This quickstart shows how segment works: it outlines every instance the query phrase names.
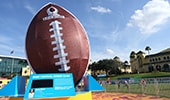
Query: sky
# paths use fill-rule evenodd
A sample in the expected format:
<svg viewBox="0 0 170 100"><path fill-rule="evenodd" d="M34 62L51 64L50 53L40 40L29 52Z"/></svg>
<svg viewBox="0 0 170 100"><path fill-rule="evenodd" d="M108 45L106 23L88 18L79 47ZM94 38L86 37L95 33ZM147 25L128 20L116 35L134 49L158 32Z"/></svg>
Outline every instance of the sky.
<svg viewBox="0 0 170 100"><path fill-rule="evenodd" d="M0 4L0 55L22 57L26 58L25 45L25 39L28 27L32 19L39 10L46 4L50 2L54 3L66 9L72 13L81 23L85 29L89 40L90 48L90 58L92 61L96 61L104 59L111 59L115 57L115 56L119 57L121 61L129 60L130 53L133 51L137 52L141 50L147 54L144 47L149 46L151 49L150 53L152 54L157 53L161 51L170 47L170 0L3 0ZM9 52L14 51L13 54Z"/></svg>

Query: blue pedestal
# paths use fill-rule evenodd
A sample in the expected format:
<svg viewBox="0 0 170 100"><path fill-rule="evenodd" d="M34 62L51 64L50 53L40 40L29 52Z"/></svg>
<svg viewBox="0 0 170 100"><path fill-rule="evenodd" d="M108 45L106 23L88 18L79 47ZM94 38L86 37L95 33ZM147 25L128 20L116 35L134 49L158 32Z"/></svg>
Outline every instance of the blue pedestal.
<svg viewBox="0 0 170 100"><path fill-rule="evenodd" d="M10 82L1 89L0 90L0 96L4 96L15 97L23 97L25 92L26 78L22 76L15 76Z"/></svg>
<svg viewBox="0 0 170 100"><path fill-rule="evenodd" d="M96 81L91 75L88 75L84 77L84 86L85 84L84 89L86 91L105 91L105 89L99 84L100 83Z"/></svg>
<svg viewBox="0 0 170 100"><path fill-rule="evenodd" d="M33 98L33 99L50 98L58 98L74 96L76 95L73 81L73 77L71 73L59 73L55 74L32 74L30 77L29 83L28 84L27 89L24 96L24 99L29 99Z"/></svg>

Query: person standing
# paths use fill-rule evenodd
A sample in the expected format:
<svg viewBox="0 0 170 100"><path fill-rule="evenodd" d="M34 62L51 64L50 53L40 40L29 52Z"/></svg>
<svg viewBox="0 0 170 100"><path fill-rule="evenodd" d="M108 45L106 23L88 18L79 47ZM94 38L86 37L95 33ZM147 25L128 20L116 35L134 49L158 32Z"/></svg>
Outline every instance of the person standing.
<svg viewBox="0 0 170 100"><path fill-rule="evenodd" d="M145 89L146 87L146 83L145 79L141 79L140 83L142 88L142 92L144 96Z"/></svg>
<svg viewBox="0 0 170 100"><path fill-rule="evenodd" d="M107 81L107 83L110 84L110 78L108 76Z"/></svg>
<svg viewBox="0 0 170 100"><path fill-rule="evenodd" d="M31 89L29 92L28 98L33 98L34 94L34 89Z"/></svg>
<svg viewBox="0 0 170 100"><path fill-rule="evenodd" d="M125 87L127 87L128 90L129 88L129 84L127 80L124 81Z"/></svg>

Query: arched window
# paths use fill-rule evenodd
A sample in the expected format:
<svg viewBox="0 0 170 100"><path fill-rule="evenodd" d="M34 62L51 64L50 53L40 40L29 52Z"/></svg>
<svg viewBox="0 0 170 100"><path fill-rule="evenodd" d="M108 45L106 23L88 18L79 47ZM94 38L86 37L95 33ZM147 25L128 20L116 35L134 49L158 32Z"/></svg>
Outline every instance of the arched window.
<svg viewBox="0 0 170 100"><path fill-rule="evenodd" d="M158 58L159 62L161 59L162 58Z"/></svg>
<svg viewBox="0 0 170 100"><path fill-rule="evenodd" d="M155 60L156 59L153 59L153 63Z"/></svg>
<svg viewBox="0 0 170 100"><path fill-rule="evenodd" d="M164 64L163 67L163 71L167 71L165 72L170 71L170 68L168 64Z"/></svg>
<svg viewBox="0 0 170 100"><path fill-rule="evenodd" d="M164 57L164 60L166 60L166 57Z"/></svg>
<svg viewBox="0 0 170 100"><path fill-rule="evenodd" d="M152 59L150 59L150 62L152 62Z"/></svg>
<svg viewBox="0 0 170 100"><path fill-rule="evenodd" d="M156 69L157 71L161 71L161 66L160 65L156 65Z"/></svg>
<svg viewBox="0 0 170 100"><path fill-rule="evenodd" d="M152 72L154 70L153 66L149 66L148 68L149 72Z"/></svg>

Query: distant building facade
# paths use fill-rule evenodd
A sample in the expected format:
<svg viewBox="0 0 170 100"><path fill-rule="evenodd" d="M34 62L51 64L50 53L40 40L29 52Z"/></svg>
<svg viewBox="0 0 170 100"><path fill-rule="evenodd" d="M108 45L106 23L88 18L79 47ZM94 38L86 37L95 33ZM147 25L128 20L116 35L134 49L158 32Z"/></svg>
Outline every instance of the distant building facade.
<svg viewBox="0 0 170 100"><path fill-rule="evenodd" d="M170 70L170 48L166 49L160 52L154 54L146 55L146 53L145 53L141 51L140 51L136 53L133 51L131 52L130 57L130 63L132 71L132 73L138 73L147 72L160 71L169 72Z"/></svg>
<svg viewBox="0 0 170 100"><path fill-rule="evenodd" d="M8 56L0 55L0 77L11 76L13 74L14 75L15 74L19 75L17 74L21 75L22 71L22 68L28 66L28 64L26 58L16 57L12 56Z"/></svg>

